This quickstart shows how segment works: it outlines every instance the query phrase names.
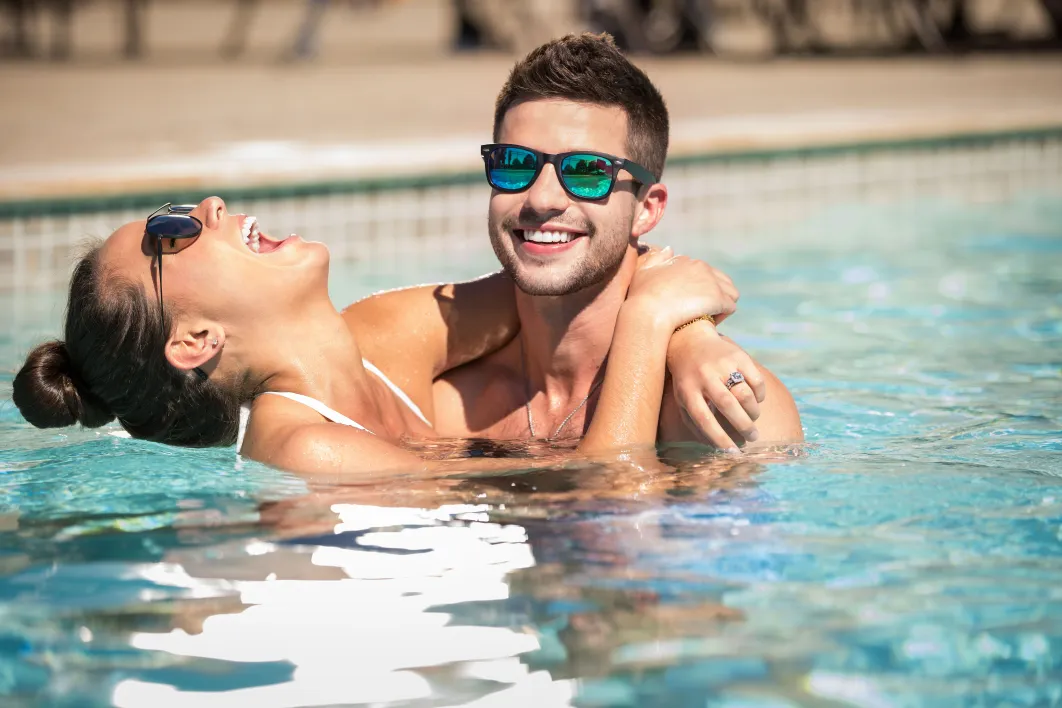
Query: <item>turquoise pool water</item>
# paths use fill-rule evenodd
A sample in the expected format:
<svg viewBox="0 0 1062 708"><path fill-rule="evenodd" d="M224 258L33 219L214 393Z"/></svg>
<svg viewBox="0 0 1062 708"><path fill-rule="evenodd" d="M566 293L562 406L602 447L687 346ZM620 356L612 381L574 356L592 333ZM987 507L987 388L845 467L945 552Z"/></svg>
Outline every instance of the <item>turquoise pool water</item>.
<svg viewBox="0 0 1062 708"><path fill-rule="evenodd" d="M44 432L28 427L10 403L11 372L30 345L56 329L62 300L45 295L0 303L20 324L0 336L0 704L74 706L498 705L665 706L1041 706L1062 703L1062 199L1031 199L989 208L942 203L834 208L813 222L755 237L676 240L677 247L727 269L743 291L739 312L725 329L789 384L802 410L808 445L783 461L721 456L701 450L670 451L674 472L649 475L621 468L573 468L446 480L416 487L404 481L310 491L296 478L253 464L236 464L231 450L179 451L90 431ZM493 267L486 246L481 257L448 265L411 263L407 282L474 275ZM336 300L350 300L381 286L362 266L333 271Z"/></svg>

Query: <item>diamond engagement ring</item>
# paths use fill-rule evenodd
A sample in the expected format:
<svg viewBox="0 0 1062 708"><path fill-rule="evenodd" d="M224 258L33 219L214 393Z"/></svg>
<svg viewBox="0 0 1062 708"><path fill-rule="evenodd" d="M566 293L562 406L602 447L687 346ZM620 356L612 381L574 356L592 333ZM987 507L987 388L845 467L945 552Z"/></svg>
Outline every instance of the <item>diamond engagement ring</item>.
<svg viewBox="0 0 1062 708"><path fill-rule="evenodd" d="M745 379L742 373L736 371L731 373L725 383L727 390L731 389L735 386L744 382Z"/></svg>

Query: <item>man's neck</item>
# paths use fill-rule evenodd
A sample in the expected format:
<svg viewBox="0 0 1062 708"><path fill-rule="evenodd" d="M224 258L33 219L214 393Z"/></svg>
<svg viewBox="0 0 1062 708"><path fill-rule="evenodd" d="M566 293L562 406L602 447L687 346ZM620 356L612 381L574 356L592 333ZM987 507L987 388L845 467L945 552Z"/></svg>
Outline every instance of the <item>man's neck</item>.
<svg viewBox="0 0 1062 708"><path fill-rule="evenodd" d="M610 280L568 295L554 297L529 295L517 289L516 300L521 326L521 344L523 348L525 370L531 392L544 389L550 401L560 404L587 395L608 354L619 313L636 266L637 254L633 248L629 248L620 267Z"/></svg>

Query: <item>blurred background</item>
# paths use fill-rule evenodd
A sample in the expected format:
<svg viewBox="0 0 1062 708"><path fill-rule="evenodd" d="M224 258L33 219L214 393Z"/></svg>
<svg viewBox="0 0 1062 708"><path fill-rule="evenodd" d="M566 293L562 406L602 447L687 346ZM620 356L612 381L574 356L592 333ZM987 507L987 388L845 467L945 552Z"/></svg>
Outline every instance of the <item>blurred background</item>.
<svg viewBox="0 0 1062 708"><path fill-rule="evenodd" d="M584 705L1026 705L1057 705L1062 691L1059 531L1062 521L1062 78L1058 0L411 0L387 2L120 0L30 2L0 0L0 615L0 701L4 706L385 704L557 705L532 682L578 680ZM807 430L808 454L781 465L707 456L679 474L626 478L595 468L463 480L452 492L411 487L406 479L334 505L327 495L268 529L259 501L303 494L302 483L232 459L232 450L178 451L93 430L33 430L11 403L12 380L33 345L60 333L70 267L81 243L172 202L222 195L233 212L255 214L268 234L296 233L330 245L332 299L339 307L382 288L473 277L498 267L484 228L489 195L477 147L490 139L494 99L517 55L553 36L580 28L610 30L662 91L672 117L667 214L651 238L727 271L742 291L740 309L724 330L791 387ZM291 545L276 537L317 521L332 525ZM475 698L511 684L530 693L483 704ZM376 504L432 508L445 501L449 510L367 513Z"/></svg>
<svg viewBox="0 0 1062 708"><path fill-rule="evenodd" d="M836 139L840 122L853 137L951 132L957 129L1053 124L1062 100L1062 0L306 0L0 0L0 200L104 194L195 184L229 186L477 168L475 144L489 132L493 100L515 58L553 36L584 29L610 31L662 88L676 123L674 154L762 144L807 144L809 130ZM473 145L430 161L422 155L381 163L330 149L340 145L364 150L381 140L442 142L453 136L470 137ZM327 154L306 152L306 145L327 146ZM714 126L687 124L701 119L716 119Z"/></svg>
<svg viewBox="0 0 1062 708"><path fill-rule="evenodd" d="M2 49L4 57L101 61L113 55L132 60L206 61L209 57L296 60L412 59L480 49L521 53L557 34L584 29L611 32L626 50L659 54L693 51L724 57L763 57L799 53L834 54L842 53L959 52L981 49L1057 47L1062 18L1061 0L305 0L234 0L209 2L192 0L3 0L5 35ZM173 24L190 24L187 32L174 32Z"/></svg>
<svg viewBox="0 0 1062 708"><path fill-rule="evenodd" d="M99 235L164 203L219 194L240 207L273 214L272 229L328 240L337 259L376 257L375 269L406 267L385 254L408 248L428 255L437 241L450 257L461 248L490 256L482 229L486 198L477 148L490 134L494 99L516 57L552 37L576 30L608 30L661 89L672 116L672 142L667 176L673 199L659 238L693 234L714 238L790 223L850 189L853 203L951 190L965 201L1004 197L1027 180L1053 193L1062 111L1062 0L209 0L0 0L0 282L15 290L55 289L66 283L71 251L87 234ZM1011 153L1032 155L1036 165L1006 163Z"/></svg>

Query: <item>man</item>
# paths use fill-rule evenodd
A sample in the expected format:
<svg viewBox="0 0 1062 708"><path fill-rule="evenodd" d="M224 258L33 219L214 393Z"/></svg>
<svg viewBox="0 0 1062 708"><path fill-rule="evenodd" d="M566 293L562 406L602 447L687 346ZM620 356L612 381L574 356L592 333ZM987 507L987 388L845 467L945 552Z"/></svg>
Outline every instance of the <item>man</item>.
<svg viewBox="0 0 1062 708"><path fill-rule="evenodd" d="M608 36L583 34L550 41L515 65L496 102L493 143L515 147L485 148L488 172L495 167L488 225L492 247L515 286L521 332L509 345L438 378L433 391L436 427L442 435L500 438L561 438L580 434L592 414L600 371L606 359L618 312L636 265L639 240L660 222L668 199L664 184L647 184L629 169L615 169L613 192L598 200L588 152L628 158L658 177L663 172L668 140L668 114L661 96L645 74L624 57ZM703 395L688 396L685 410L669 395L661 419L661 440L705 440L728 449L736 443L777 443L803 440L798 411L785 385L761 366L730 378L735 369L705 380L703 392L713 401L728 401L727 387L735 399L721 415L711 413ZM727 361L726 348L741 352L706 321L692 324L706 337L715 360ZM546 165L543 154L560 155L573 151L584 154ZM515 159L536 168L521 175L510 168ZM762 384L766 398L752 390ZM614 170L616 165L601 164L601 170Z"/></svg>
<svg viewBox="0 0 1062 708"><path fill-rule="evenodd" d="M344 314L370 360L373 352L412 352L393 378L427 414L441 436L547 440L581 437L594 412L602 373L619 312L637 265L641 238L660 222L667 204L667 188L657 181L666 160L669 118L661 96L646 76L621 54L609 36L583 34L552 41L535 50L515 66L497 101L493 144L482 149L492 187L488 221L491 243L505 271L470 283L392 291L353 304ZM704 320L682 327L672 337L667 359L674 390L666 391L660 418L659 441L705 441L723 449L803 440L798 412L786 387ZM512 301L519 318L499 330L496 315L479 317L470 303ZM720 318L731 313L737 296L728 277L716 271ZM424 351L448 353L431 362L431 372L416 369ZM446 337L463 342L462 347L447 347ZM469 353L468 342L477 342L478 357ZM417 382L436 380L430 392Z"/></svg>

